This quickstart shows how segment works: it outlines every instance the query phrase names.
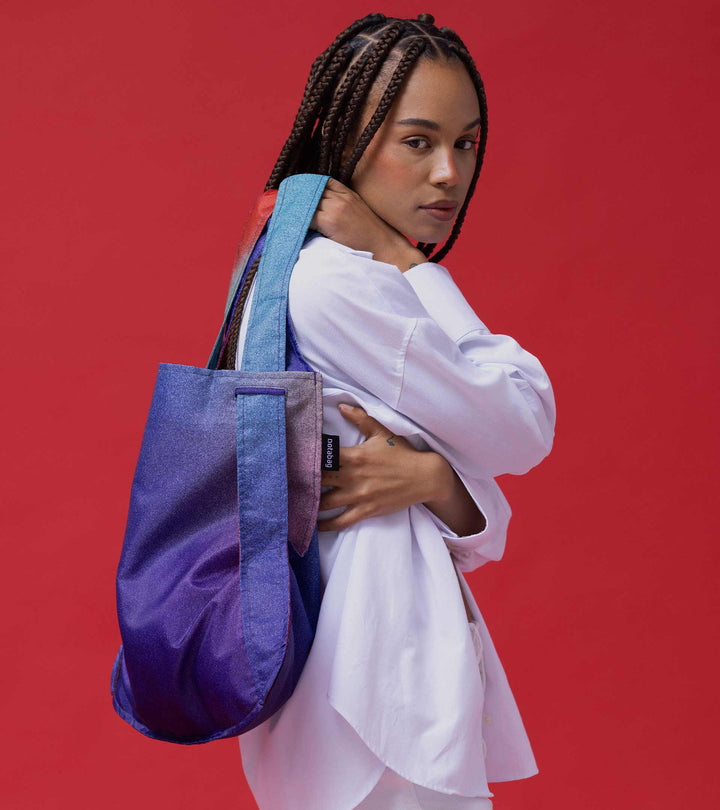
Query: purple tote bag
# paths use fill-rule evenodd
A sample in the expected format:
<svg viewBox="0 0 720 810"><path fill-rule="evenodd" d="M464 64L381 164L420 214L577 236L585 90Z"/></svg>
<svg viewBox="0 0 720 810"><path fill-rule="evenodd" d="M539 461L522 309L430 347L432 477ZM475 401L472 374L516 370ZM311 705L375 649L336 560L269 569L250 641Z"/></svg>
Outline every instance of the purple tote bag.
<svg viewBox="0 0 720 810"><path fill-rule="evenodd" d="M244 733L269 718L290 697L301 674L315 634L321 599L317 520L320 491L322 424L322 378L301 357L286 313L289 278L327 180L326 175L302 174L286 178L280 185L272 214L256 243L244 271L262 251L240 371L216 367L223 332L222 328L207 368L160 363L131 491L128 519L116 580L117 609L122 642L112 670L111 689L114 709L129 724L150 738L179 743L202 743Z"/></svg>

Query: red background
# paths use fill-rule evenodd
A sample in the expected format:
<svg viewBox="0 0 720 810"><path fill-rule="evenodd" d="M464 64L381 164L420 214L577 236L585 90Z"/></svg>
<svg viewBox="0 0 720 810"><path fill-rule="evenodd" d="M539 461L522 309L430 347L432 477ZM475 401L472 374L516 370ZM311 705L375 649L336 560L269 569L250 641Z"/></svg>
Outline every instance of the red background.
<svg viewBox="0 0 720 810"><path fill-rule="evenodd" d="M4 482L1 687L4 748L0 805L9 808L253 808L235 740L188 748L147 740L114 715L109 692L111 666L120 641L114 605L114 579L126 517L130 485L158 361L205 365L216 334L242 225L289 131L312 60L352 20L376 9L405 17L428 11L463 35L487 85L490 123L486 162L461 237L446 261L474 308L493 332L510 334L542 360L553 382L558 404L556 444L550 457L525 477L500 478L514 511L505 558L468 575L524 717L541 773L532 779L492 785L497 810L583 808L708 808L717 802L717 496L717 256L709 235L716 224L718 3L628 0L409 3L387 5L273 2L249 7L227 0L169 0L112 2L3 0L0 10L2 192L2 309Z"/></svg>

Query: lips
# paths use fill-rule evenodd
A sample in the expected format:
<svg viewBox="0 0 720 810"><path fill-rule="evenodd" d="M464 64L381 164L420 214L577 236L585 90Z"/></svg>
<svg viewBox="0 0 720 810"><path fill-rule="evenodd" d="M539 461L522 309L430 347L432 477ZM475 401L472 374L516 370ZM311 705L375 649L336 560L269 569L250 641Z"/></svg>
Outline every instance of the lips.
<svg viewBox="0 0 720 810"><path fill-rule="evenodd" d="M419 207L425 209L430 209L446 211L454 211L458 207L458 203L453 201L438 201L425 205Z"/></svg>
<svg viewBox="0 0 720 810"><path fill-rule="evenodd" d="M437 220L443 222L451 221L456 215L456 211L458 206L457 202L445 200L440 200L424 206L419 206L420 210L425 211L428 215Z"/></svg>

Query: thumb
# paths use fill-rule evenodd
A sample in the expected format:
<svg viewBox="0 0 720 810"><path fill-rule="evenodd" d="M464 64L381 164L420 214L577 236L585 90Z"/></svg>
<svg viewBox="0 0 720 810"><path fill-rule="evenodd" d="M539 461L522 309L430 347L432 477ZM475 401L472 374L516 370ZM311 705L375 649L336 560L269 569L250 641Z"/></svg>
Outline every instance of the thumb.
<svg viewBox="0 0 720 810"><path fill-rule="evenodd" d="M357 426L367 438L387 429L382 424L372 417L360 406L353 406L346 403L342 403L337 406L343 417Z"/></svg>

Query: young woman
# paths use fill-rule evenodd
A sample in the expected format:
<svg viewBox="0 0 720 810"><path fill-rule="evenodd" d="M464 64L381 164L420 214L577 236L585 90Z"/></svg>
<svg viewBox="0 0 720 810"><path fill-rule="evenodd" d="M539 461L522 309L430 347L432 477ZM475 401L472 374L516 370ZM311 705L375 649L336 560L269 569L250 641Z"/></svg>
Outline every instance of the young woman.
<svg viewBox="0 0 720 810"><path fill-rule="evenodd" d="M436 27L429 13L410 21L373 14L351 24L314 62L294 126L267 184L271 190L290 174L309 172L331 175L291 276L288 307L301 354L323 377L323 432L341 436L340 471L323 473L319 528L323 598L314 644L294 694L272 718L239 738L245 775L261 810L391 810L403 808L491 809L489 782L525 778L538 770L508 682L475 601L461 574L502 556L510 510L493 477L505 473L523 474L548 454L554 437L555 409L552 387L539 361L509 336L488 332L440 262L457 238L481 167L488 129L484 87L472 59L455 31ZM243 315L236 341L223 357L226 367L239 368L253 292L251 271L242 290Z"/></svg>

